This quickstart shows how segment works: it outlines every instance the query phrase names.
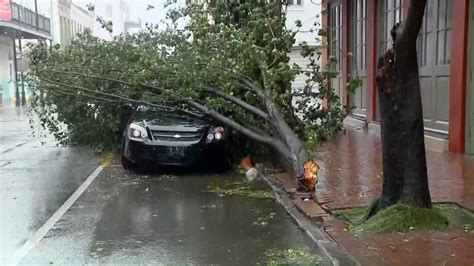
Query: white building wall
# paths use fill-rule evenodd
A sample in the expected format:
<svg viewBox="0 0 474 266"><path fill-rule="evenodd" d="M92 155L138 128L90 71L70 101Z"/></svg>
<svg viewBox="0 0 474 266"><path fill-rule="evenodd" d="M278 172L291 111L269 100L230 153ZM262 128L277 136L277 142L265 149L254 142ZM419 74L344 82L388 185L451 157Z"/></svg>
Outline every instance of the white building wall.
<svg viewBox="0 0 474 266"><path fill-rule="evenodd" d="M73 22L73 33L76 34L80 32L84 32L82 31L87 28L93 30L95 22L95 18L94 14L83 8L73 3L71 7L71 19Z"/></svg>
<svg viewBox="0 0 474 266"><path fill-rule="evenodd" d="M58 43L64 45L71 41L77 33L83 32L86 28L93 30L95 21L95 15L88 11L86 7L82 7L75 3L77 1L65 0L48 0L52 2L51 8L52 18L52 34L54 43Z"/></svg>
<svg viewBox="0 0 474 266"><path fill-rule="evenodd" d="M113 31L111 35L107 30L103 29L101 24L94 18L93 35L106 40L111 40L115 36L125 32L124 23L129 20L129 8L127 4L122 0L74 0L74 3L78 6L82 8L86 8L86 5L90 3L94 5L95 9L94 12L96 17L100 17L106 21L113 21Z"/></svg>
<svg viewBox="0 0 474 266"><path fill-rule="evenodd" d="M288 29L297 30L296 23L297 20L301 21L302 26L299 30L295 37L296 41L292 50L288 55L290 59L290 63L295 63L303 69L307 69L308 59L302 57L300 43L305 42L312 46L321 46L321 39L317 32L322 28L321 4L321 0L293 0L293 5L289 5L286 9L286 26ZM295 79L292 84L293 91L296 91L305 87L307 76L302 74L295 77ZM320 101L315 100L310 103L314 105L320 104ZM293 105L298 100L293 98ZM302 3L299 5L296 3Z"/></svg>
<svg viewBox="0 0 474 266"><path fill-rule="evenodd" d="M286 28L295 30L297 29L295 21L299 20L302 24L300 31L296 36L296 41L295 45L299 45L302 41L306 41L310 45L319 45L320 43L319 37L317 34L319 28L320 30L322 21L321 14L321 0L300 0L302 5L289 5L286 10ZM310 32L311 29L315 30L314 32ZM293 0L294 4L298 0ZM318 24L315 28L314 24Z"/></svg>
<svg viewBox="0 0 474 266"><path fill-rule="evenodd" d="M58 0L49 0L50 2L50 8L49 13L51 28L51 33L54 45L60 42L60 33L61 35L60 26L59 8L59 4ZM41 0L44 1L49 1L47 0Z"/></svg>

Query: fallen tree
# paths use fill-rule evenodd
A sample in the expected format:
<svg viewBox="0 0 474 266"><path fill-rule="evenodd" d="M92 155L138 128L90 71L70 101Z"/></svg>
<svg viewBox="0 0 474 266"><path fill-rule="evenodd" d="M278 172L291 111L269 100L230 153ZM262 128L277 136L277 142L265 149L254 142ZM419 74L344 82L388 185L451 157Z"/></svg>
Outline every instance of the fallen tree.
<svg viewBox="0 0 474 266"><path fill-rule="evenodd" d="M235 18L235 6L231 10L225 0L204 7L197 4L189 5L185 8L172 10L168 14L169 23L163 31L150 24L146 31L132 35L120 35L109 41L99 40L86 32L66 47L49 47L43 43L33 46L29 56L31 70L30 81L35 89L33 93L33 105L41 117L43 122L60 140L76 142L98 138L97 143L106 143L111 136L120 136L123 119L122 104L159 106L174 111L188 112L198 111L248 137L271 147L279 153L303 186L314 190L318 168L305 147L305 140L320 139L339 132L341 128L342 114L338 98L326 82L336 74L328 69L321 69L317 62L319 54L315 48L302 43L302 53L309 61L305 69L289 63L288 53L295 42L296 31L285 29L285 12L273 12L275 3L243 3L238 5L239 17ZM291 87L292 80L299 74L306 74L306 86L295 91ZM329 99L328 108L322 109L320 103L322 99ZM58 122L67 125L65 130L58 127ZM185 27L180 26L183 20L187 22ZM311 99L320 99L315 105ZM291 102L298 95L296 104ZM101 131L112 133L105 136ZM167 105L171 100L175 105ZM297 113L304 114L298 118Z"/></svg>

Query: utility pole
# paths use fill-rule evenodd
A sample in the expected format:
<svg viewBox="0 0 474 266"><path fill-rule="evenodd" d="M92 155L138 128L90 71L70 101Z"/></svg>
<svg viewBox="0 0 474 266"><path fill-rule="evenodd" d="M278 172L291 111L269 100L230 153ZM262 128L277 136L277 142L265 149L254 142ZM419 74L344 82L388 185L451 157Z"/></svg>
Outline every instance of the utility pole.
<svg viewBox="0 0 474 266"><path fill-rule="evenodd" d="M23 54L22 47L21 36L18 40L19 46L20 55L22 60L22 66L20 70L21 86L21 105L24 106L26 105L26 96L24 84L24 61L25 59Z"/></svg>
<svg viewBox="0 0 474 266"><path fill-rule="evenodd" d="M38 5L37 0L34 0L35 2L34 1L35 5L36 23L36 29L40 28L39 27L39 22L38 9Z"/></svg>
<svg viewBox="0 0 474 266"><path fill-rule="evenodd" d="M17 62L17 61L16 42L16 33L13 39L13 61L14 75L15 81L14 79L15 89L15 104L16 106L20 106L20 95L18 83L18 74L17 69L18 71Z"/></svg>

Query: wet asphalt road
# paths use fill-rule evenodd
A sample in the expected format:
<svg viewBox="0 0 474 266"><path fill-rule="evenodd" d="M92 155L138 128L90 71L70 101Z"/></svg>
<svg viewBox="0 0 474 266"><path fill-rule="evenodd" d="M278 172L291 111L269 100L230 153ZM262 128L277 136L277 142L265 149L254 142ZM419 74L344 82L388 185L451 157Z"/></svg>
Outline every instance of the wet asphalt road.
<svg viewBox="0 0 474 266"><path fill-rule="evenodd" d="M106 168L90 188L22 262L22 264L38 263L43 264L103 264L148 264L167 263L190 264L227 264L250 265L265 261L264 254L267 249L283 250L307 247L309 243L304 235L293 223L281 206L271 199L256 199L238 196L222 196L204 191L210 187L221 186L240 179L241 175L223 174L182 175L176 178L156 175L147 176L125 173L119 165ZM254 224L260 217L268 217L272 212L276 215L265 225Z"/></svg>
<svg viewBox="0 0 474 266"><path fill-rule="evenodd" d="M32 250L21 260L21 264L149 264L165 263L249 265L265 261L264 252L269 249L283 250L301 248L307 248L314 254L320 253L293 222L281 206L274 199L257 199L239 196L221 196L204 190L242 180L243 176L236 173L217 174L188 172L172 176L164 176L160 173L142 174L127 172L117 165L110 165L104 169L82 195ZM15 109L0 109L0 204L1 208L0 223L0 265L8 262L16 251L26 242L71 195L98 165L99 157L85 148L67 147L57 147L52 141L42 145L37 135L33 136L24 114ZM270 189L262 182L257 181L251 184L260 189ZM254 224L263 218L269 223L264 225Z"/></svg>
<svg viewBox="0 0 474 266"><path fill-rule="evenodd" d="M87 176L98 164L97 157L88 150L83 148L65 147L59 147L53 142L32 134L24 112L17 109L0 109L0 264L5 263L8 258L59 208L84 180ZM41 142L46 142L43 146Z"/></svg>

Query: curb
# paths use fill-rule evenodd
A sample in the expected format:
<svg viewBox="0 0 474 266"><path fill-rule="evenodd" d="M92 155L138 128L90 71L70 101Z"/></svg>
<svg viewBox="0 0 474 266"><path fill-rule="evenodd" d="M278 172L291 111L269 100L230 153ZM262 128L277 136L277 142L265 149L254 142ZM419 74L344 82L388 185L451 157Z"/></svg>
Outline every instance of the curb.
<svg viewBox="0 0 474 266"><path fill-rule="evenodd" d="M314 242L329 259L332 263L332 265L361 265L357 260L333 239L331 237L322 227L322 216L328 216L328 213L320 213L321 210L316 210L315 216L310 215L306 215L301 211L302 205L296 203L289 198L287 192L285 192L277 182L273 176L264 175L261 170L259 173L263 180L271 187L274 192L276 200L284 207L287 212L294 220ZM304 201L299 201L303 204L304 204Z"/></svg>

